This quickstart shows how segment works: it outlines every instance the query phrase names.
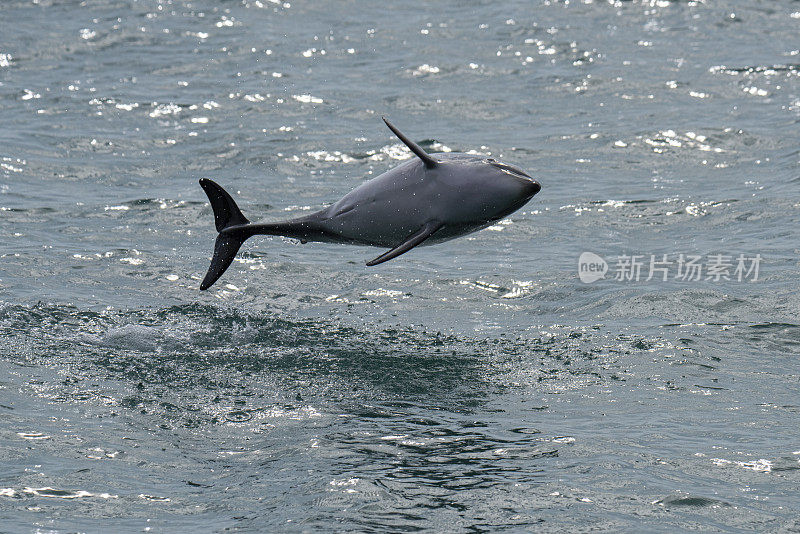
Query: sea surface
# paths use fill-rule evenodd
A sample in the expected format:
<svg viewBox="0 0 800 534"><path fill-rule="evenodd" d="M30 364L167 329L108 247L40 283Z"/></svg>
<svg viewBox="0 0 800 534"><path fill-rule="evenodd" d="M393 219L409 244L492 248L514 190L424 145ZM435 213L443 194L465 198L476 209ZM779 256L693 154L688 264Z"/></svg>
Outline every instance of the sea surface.
<svg viewBox="0 0 800 534"><path fill-rule="evenodd" d="M407 2L260 0L4 0L0 14L0 532L553 532L800 531L800 194L800 2L788 0L482 1ZM216 238L211 210L197 180L210 177L228 189L250 219L277 220L310 213L411 156L380 120L384 115L430 152L473 151L522 167L539 180L543 189L529 204L492 228L441 245L419 248L378 267L365 266L381 249L254 237L220 281L206 293L198 290ZM582 282L578 259L584 251L597 272L606 277Z"/></svg>

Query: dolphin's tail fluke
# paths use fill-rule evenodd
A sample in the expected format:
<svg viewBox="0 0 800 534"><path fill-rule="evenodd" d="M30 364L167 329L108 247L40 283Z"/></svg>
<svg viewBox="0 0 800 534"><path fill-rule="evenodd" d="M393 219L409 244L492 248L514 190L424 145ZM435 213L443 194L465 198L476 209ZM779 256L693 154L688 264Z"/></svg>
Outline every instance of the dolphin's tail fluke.
<svg viewBox="0 0 800 534"><path fill-rule="evenodd" d="M220 186L211 180L202 178L199 183L206 193L208 197L214 213L216 229L219 233L216 240L214 252L209 269L200 286L200 290L206 290L215 283L230 265L243 242L252 235L243 227L249 223L248 219L242 214L232 197Z"/></svg>

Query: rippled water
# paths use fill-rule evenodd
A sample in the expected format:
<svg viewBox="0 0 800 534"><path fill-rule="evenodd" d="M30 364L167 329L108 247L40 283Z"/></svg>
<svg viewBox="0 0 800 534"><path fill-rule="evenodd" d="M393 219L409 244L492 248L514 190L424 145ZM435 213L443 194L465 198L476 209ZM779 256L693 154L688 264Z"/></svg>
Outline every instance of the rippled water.
<svg viewBox="0 0 800 534"><path fill-rule="evenodd" d="M338 2L100 0L87 3L13 0L3 3L0 37L0 515L4 531L278 530L283 531L629 531L721 530L791 531L800 529L798 245L800 162L800 4L792 1L637 1L437 2L426 5ZM198 292L215 236L210 208L196 180L208 176L230 189L250 218L284 219L330 203L409 155L379 120L384 114L430 151L477 151L525 168L544 185L541 194L502 224L446 244L418 249L377 268L364 267L378 249L253 238L220 282L208 292ZM758 280L614 280L616 257L762 256ZM611 269L605 279L586 285L578 279L578 256L586 250L604 257Z"/></svg>

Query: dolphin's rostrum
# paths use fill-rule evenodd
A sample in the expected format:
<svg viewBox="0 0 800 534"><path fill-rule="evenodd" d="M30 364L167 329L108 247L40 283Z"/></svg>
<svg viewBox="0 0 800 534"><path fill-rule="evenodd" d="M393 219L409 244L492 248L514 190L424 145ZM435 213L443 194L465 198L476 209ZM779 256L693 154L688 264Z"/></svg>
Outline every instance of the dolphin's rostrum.
<svg viewBox="0 0 800 534"><path fill-rule="evenodd" d="M199 289L204 290L214 284L230 265L243 242L253 235L279 235L306 241L358 244L385 247L391 250L368 262L368 266L377 265L400 255L419 245L435 244L482 229L522 207L540 190L540 184L520 169L482 156L459 153L440 153L429 155L384 118L384 122L417 157L405 162L356 188L333 205L310 215L281 222L250 223L227 192L213 181L201 178L200 183L208 196L214 213L218 233L211 265Z"/></svg>

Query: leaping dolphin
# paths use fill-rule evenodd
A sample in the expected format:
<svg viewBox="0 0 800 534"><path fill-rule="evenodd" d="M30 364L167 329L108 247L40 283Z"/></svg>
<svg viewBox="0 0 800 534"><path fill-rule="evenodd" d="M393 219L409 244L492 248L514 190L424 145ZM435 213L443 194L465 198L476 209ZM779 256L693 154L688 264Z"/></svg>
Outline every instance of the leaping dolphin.
<svg viewBox="0 0 800 534"><path fill-rule="evenodd" d="M374 266L392 259L419 245L435 244L483 229L522 207L540 190L540 184L521 169L482 156L459 153L437 153L433 158L384 118L386 125L417 157L405 162L356 188L334 204L316 213L282 222L250 223L227 192L212 180L201 179L200 184L207 194L213 210L218 234L210 267L200 286L203 291L215 283L230 265L243 242L253 235L278 235L308 241L357 244L391 248L386 252L368 262L366 266Z"/></svg>

